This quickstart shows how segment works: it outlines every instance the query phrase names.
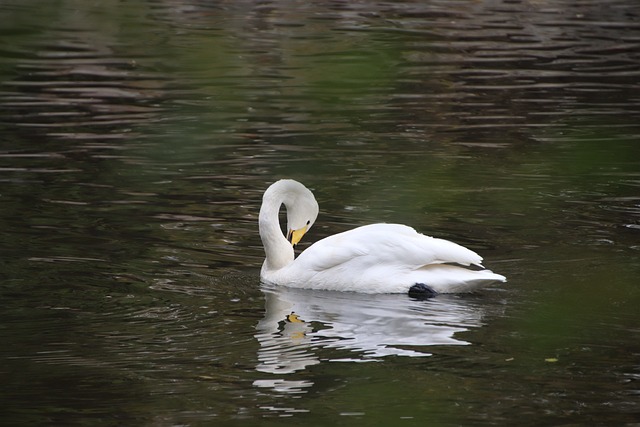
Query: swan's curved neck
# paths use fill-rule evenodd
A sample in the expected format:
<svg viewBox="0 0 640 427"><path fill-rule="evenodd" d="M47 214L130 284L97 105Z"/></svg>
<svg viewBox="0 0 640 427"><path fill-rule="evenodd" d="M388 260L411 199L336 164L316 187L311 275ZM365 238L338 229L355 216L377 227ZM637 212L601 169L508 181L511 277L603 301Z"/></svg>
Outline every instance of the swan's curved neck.
<svg viewBox="0 0 640 427"><path fill-rule="evenodd" d="M294 252L293 247L283 234L280 228L279 219L279 211L282 204L285 203L283 195L268 192L265 193L259 215L259 231L265 252L265 260L263 265L263 269L272 270L279 270L294 261Z"/></svg>

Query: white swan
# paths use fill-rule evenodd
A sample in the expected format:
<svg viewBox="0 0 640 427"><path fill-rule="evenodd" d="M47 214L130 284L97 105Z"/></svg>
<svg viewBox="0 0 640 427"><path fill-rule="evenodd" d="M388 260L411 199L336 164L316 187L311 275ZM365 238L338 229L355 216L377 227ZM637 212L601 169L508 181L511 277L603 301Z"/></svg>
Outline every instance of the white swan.
<svg viewBox="0 0 640 427"><path fill-rule="evenodd" d="M476 266L481 268L482 257L470 250L452 242L423 235L408 226L393 224L374 224L360 227L322 239L309 247L295 259L293 247L313 225L319 212L319 207L311 191L297 181L284 179L274 183L265 191L259 216L259 229L266 256L261 271L261 279L267 283L292 287L325 290L354 291L364 293L407 293L430 297L437 293L469 292L493 282L504 282L507 278L484 269L474 270L465 267ZM279 212L281 204L285 205L287 217L287 238L283 235L279 223Z"/></svg>

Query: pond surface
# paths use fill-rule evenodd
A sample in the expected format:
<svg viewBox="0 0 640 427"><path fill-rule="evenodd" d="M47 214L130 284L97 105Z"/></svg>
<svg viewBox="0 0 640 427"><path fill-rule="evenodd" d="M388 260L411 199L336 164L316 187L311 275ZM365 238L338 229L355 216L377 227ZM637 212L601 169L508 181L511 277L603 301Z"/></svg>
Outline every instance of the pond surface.
<svg viewBox="0 0 640 427"><path fill-rule="evenodd" d="M359 2L143 0L120 2L4 0L0 2L0 256L1 417L7 425L529 425L555 424L626 425L640 420L640 7L636 0ZM404 222L427 234L454 240L484 255L486 266L510 280L472 295L450 295L419 302L402 295L365 296L264 287L258 278L263 254L256 223L262 192L272 182L285 177L297 179L315 191L322 213L301 248L322 237L372 222Z"/></svg>

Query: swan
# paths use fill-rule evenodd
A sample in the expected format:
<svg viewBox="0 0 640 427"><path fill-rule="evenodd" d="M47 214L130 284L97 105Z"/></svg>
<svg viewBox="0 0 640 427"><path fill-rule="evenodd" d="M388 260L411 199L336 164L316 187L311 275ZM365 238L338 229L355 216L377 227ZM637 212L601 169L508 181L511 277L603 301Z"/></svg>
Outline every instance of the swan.
<svg viewBox="0 0 640 427"><path fill-rule="evenodd" d="M319 212L319 206L312 192L299 182L289 179L282 179L270 185L264 193L259 215L259 232L266 256L261 269L261 279L265 284L321 290L348 291L371 294L388 293L407 293L411 296L430 298L440 293L458 293L469 292L493 282L505 282L506 278L481 267L482 257L470 250L453 242L424 235L405 225L381 223L366 225L318 240L295 258L294 247L314 224ZM282 205L286 207L287 233L286 238L281 230L279 222L279 212Z"/></svg>

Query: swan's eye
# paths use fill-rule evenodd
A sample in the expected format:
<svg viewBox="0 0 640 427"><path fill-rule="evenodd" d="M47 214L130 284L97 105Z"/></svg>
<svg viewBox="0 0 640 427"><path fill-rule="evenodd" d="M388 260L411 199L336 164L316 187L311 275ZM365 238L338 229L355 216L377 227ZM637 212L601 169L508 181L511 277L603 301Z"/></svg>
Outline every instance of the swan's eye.
<svg viewBox="0 0 640 427"><path fill-rule="evenodd" d="M306 224L307 225L311 224L310 223L310 220L308 220Z"/></svg>

